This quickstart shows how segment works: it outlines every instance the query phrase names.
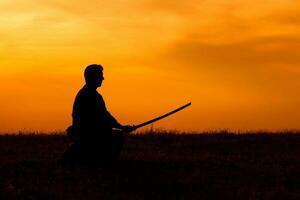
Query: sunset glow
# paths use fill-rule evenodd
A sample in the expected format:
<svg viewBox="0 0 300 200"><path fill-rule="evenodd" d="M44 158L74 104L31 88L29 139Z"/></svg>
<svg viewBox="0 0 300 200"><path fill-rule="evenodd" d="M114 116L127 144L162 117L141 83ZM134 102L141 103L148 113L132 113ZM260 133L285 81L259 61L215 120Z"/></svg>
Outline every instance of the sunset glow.
<svg viewBox="0 0 300 200"><path fill-rule="evenodd" d="M64 130L71 122L72 105L75 95L84 83L83 70L89 64L95 63L104 65L104 84L98 91L102 94L111 113L123 124L138 124L192 101L192 106L173 116L154 124L155 128L196 131L226 129L237 130L263 130L300 129L300 2L293 0L246 0L242 1L228 0L189 0L185 1L169 0L142 0L90 1L70 0L65 2L57 0L0 0L0 17L0 94L0 132L9 132L21 130L34 131L43 131Z"/></svg>

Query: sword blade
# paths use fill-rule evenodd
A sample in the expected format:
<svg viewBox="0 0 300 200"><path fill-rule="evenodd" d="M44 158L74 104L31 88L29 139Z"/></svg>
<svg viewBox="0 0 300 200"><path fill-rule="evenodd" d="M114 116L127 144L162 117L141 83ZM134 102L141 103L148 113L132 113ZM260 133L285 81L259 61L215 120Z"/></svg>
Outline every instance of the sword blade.
<svg viewBox="0 0 300 200"><path fill-rule="evenodd" d="M134 125L134 130L135 130L142 127L150 124L162 119L167 117L186 108L192 104L190 103L187 104L176 109L163 115L153 119L137 125L135 127Z"/></svg>

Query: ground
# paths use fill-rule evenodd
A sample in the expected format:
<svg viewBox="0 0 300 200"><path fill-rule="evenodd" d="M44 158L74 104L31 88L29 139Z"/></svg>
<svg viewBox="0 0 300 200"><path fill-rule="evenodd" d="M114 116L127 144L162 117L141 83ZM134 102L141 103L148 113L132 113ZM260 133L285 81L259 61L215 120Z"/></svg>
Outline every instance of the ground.
<svg viewBox="0 0 300 200"><path fill-rule="evenodd" d="M195 134L155 133L129 135L120 159L114 167L110 168L62 167L58 161L70 142L63 134L45 135L34 134L26 135L0 135L0 199L34 200L39 199L47 200L60 199L68 200L87 199L131 199L216 199L300 199L300 132L270 133L246 133L234 134L226 132L204 133Z"/></svg>

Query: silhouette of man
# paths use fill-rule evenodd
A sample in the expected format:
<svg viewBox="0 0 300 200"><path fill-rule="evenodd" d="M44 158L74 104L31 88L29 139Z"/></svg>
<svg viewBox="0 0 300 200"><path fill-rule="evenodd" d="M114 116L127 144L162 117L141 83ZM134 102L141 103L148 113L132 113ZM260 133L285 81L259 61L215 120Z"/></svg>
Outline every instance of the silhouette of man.
<svg viewBox="0 0 300 200"><path fill-rule="evenodd" d="M64 161L81 162L88 164L109 164L117 159L120 153L124 141L124 137L123 133L132 131L133 127L128 125L124 126L119 123L108 111L105 105L105 103L101 95L97 92L97 88L100 87L104 79L103 74L103 68L101 65L93 64L86 67L84 74L86 84L83 87L78 93L74 102L72 116L73 121L72 126L67 129L67 132L73 143L64 155ZM121 130L113 134L113 128Z"/></svg>

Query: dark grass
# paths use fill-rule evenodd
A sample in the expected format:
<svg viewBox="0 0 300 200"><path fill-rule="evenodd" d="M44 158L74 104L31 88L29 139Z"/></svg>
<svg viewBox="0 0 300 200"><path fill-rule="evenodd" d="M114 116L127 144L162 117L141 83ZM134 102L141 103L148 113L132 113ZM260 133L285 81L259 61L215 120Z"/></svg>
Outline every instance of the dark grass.
<svg viewBox="0 0 300 200"><path fill-rule="evenodd" d="M275 199L300 199L300 132L267 133L267 132L239 134L232 134L225 131L211 133L199 134L179 134L168 132L132 135L128 136L126 144L120 160L115 167L108 169L76 167L62 167L58 162L68 143L67 137L59 134L51 135L28 134L0 136L0 199L41 199L45 200L62 199L151 199Z"/></svg>

